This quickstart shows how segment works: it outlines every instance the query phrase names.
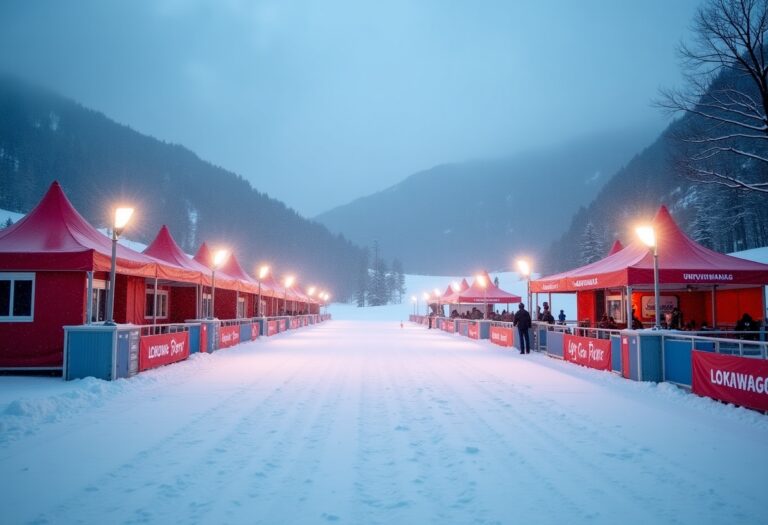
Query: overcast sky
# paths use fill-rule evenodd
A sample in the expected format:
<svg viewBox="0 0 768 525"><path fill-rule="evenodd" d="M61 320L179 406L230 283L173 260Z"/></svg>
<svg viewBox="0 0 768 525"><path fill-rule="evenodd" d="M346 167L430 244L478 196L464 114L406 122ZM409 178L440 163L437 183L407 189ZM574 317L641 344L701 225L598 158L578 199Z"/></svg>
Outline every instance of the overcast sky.
<svg viewBox="0 0 768 525"><path fill-rule="evenodd" d="M649 104L659 88L682 82L674 49L686 33L698 0L629 0L383 1L93 0L64 1L4 0L0 5L0 68L26 76L141 132L188 147L207 160L243 175L257 187L309 216L398 182L409 174L445 162L503 155L597 131L635 125L664 125L664 116Z"/></svg>

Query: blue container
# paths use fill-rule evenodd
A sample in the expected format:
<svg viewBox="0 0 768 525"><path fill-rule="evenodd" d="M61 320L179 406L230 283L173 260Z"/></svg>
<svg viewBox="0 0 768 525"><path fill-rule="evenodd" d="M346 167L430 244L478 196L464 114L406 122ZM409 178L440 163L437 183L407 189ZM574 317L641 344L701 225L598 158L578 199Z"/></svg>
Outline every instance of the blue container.
<svg viewBox="0 0 768 525"><path fill-rule="evenodd" d="M641 332L639 337L640 353L640 375L639 380L659 382L663 381L662 354L662 336L659 334Z"/></svg>
<svg viewBox="0 0 768 525"><path fill-rule="evenodd" d="M664 344L664 380L688 386L692 385L692 357L691 342L682 340L665 339Z"/></svg>
<svg viewBox="0 0 768 525"><path fill-rule="evenodd" d="M240 343L251 341L251 329L252 323L244 323L240 325Z"/></svg>
<svg viewBox="0 0 768 525"><path fill-rule="evenodd" d="M84 325L80 326L65 326L64 357L63 375L65 380L69 380L87 377L94 377L107 380L129 377L138 373L139 329L132 326L102 325Z"/></svg>
<svg viewBox="0 0 768 525"><path fill-rule="evenodd" d="M189 325L189 344L190 354L196 353L200 352L200 340L201 326L198 324Z"/></svg>
<svg viewBox="0 0 768 525"><path fill-rule="evenodd" d="M611 342L611 367L613 371L621 373L621 335L611 334L610 338Z"/></svg>
<svg viewBox="0 0 768 525"><path fill-rule="evenodd" d="M490 327L491 321L478 321L479 335L479 339L490 339Z"/></svg>

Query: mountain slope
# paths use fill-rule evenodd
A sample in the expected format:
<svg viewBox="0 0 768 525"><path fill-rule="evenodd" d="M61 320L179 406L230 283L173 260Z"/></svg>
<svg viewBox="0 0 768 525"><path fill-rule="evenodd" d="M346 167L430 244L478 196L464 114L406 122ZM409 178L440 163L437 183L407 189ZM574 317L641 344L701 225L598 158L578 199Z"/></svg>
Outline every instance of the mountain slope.
<svg viewBox="0 0 768 525"><path fill-rule="evenodd" d="M352 291L349 276L354 275L362 251L340 236L331 234L324 226L301 217L282 203L255 190L242 177L199 159L194 153L180 146L165 143L141 134L66 99L5 77L0 77L0 207L25 213L36 203L52 180L59 180L76 208L97 227L105 224L111 207L118 201L131 201L137 208L136 221L130 225L130 236L138 241L149 242L162 224L167 224L184 249L192 253L202 241L231 246L246 268L251 269L256 262L267 261L280 272L297 272L302 283L318 283L331 287L336 297L344 297Z"/></svg>
<svg viewBox="0 0 768 525"><path fill-rule="evenodd" d="M397 185L319 215L315 218L333 231L340 232L358 244L369 245L377 239L386 252L402 260L407 271L413 273L467 274L483 267L492 269L508 267L511 258L518 254L540 255L562 231L579 207L589 202L611 174L624 164L638 148L653 139L652 129L640 128L587 137L558 147L529 152L504 159L443 165L412 175Z"/></svg>

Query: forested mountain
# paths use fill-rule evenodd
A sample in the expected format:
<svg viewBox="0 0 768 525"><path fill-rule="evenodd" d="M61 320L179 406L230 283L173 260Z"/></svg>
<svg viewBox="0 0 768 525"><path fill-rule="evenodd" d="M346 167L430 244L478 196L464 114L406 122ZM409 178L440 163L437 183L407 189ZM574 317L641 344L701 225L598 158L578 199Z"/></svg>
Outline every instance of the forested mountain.
<svg viewBox="0 0 768 525"><path fill-rule="evenodd" d="M342 233L356 243L368 246L376 239L384 251L401 260L408 273L440 273L450 275L474 272L481 268L495 269L508 267L513 256L524 253L538 258L564 230L575 212L590 201L612 173L625 164L638 149L652 140L654 131L649 128L637 128L586 137L561 146L520 154L504 159L441 165L413 175L392 187L321 214L315 218L333 231Z"/></svg>
<svg viewBox="0 0 768 525"><path fill-rule="evenodd" d="M314 283L330 287L335 298L345 298L354 291L354 278L363 251L341 236L332 234L322 225L304 218L278 201L256 190L240 176L204 161L182 146L166 143L136 132L74 102L6 77L0 77L0 207L25 213L33 207L53 180L58 180L77 209L94 225L103 226L108 221L109 209L119 200L130 200L137 208L136 219L127 232L132 239L149 242L162 224L166 224L183 248L192 253L202 241L231 246L242 264L249 270L258 262L267 261L279 272L296 272L303 283Z"/></svg>
<svg viewBox="0 0 768 525"><path fill-rule="evenodd" d="M602 189L591 204L580 209L561 238L551 246L543 266L544 271L559 271L588 262L586 255L590 250L584 247L593 246L604 255L616 237L626 243L634 238L634 228L639 218L651 218L661 204L665 204L683 229L693 238L705 246L720 252L730 252L768 245L768 194L729 188L722 185L691 181L684 167L684 160L695 147L712 148L706 144L701 146L680 140L694 130L703 128L716 129L717 135L726 135L734 131L723 125L715 126L695 116L688 115L671 123L652 145L639 154L625 167L618 171ZM764 175L765 163L734 157L719 156L712 165L733 177L748 180ZM768 145L750 139L748 143L737 136L727 145L768 159ZM746 94L753 90L747 81L730 73L722 75L710 86L710 90L736 85Z"/></svg>

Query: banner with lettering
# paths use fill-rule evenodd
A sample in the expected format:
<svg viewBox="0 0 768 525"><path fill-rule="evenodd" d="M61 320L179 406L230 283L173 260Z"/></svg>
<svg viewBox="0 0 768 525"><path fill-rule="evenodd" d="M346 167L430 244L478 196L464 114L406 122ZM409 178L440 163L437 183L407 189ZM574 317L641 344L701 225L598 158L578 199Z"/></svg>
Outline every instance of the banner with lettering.
<svg viewBox="0 0 768 525"><path fill-rule="evenodd" d="M564 337L564 351L563 355L565 360L581 365L600 370L611 370L611 340L577 336L566 334Z"/></svg>
<svg viewBox="0 0 768 525"><path fill-rule="evenodd" d="M258 338L260 330L260 323L256 322L255 322L251 324L251 340L255 340Z"/></svg>
<svg viewBox="0 0 768 525"><path fill-rule="evenodd" d="M513 346L513 330L510 328L495 326L490 326L490 338L491 342L500 346L509 347Z"/></svg>
<svg viewBox="0 0 768 525"><path fill-rule="evenodd" d="M163 334L144 336L140 338L139 370L142 371L183 360L189 357L189 332L179 332L170 334Z"/></svg>
<svg viewBox="0 0 768 525"><path fill-rule="evenodd" d="M219 329L219 348L225 348L230 347L236 345L240 342L240 325L232 325L230 326L221 326Z"/></svg>
<svg viewBox="0 0 768 525"><path fill-rule="evenodd" d="M454 321L450 320L444 320L443 323L442 329L447 332L452 333L456 332L455 331Z"/></svg>
<svg viewBox="0 0 768 525"><path fill-rule="evenodd" d="M479 339L479 325L476 323L470 323L468 326L468 337L472 339Z"/></svg>
<svg viewBox="0 0 768 525"><path fill-rule="evenodd" d="M704 396L746 407L763 411L768 411L768 360L764 359L722 355L708 352L692 351L692 389L694 393Z"/></svg>
<svg viewBox="0 0 768 525"><path fill-rule="evenodd" d="M267 322L267 336L272 336L278 333L278 324L276 320L270 320L268 321Z"/></svg>

